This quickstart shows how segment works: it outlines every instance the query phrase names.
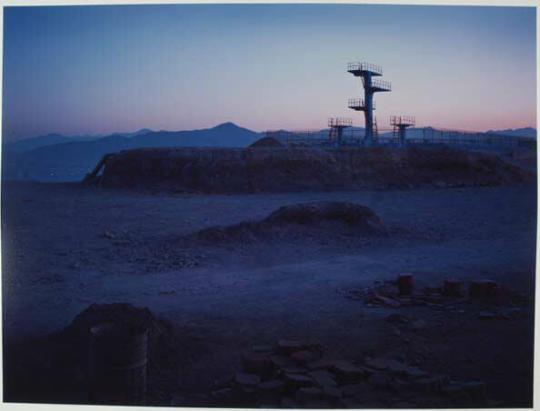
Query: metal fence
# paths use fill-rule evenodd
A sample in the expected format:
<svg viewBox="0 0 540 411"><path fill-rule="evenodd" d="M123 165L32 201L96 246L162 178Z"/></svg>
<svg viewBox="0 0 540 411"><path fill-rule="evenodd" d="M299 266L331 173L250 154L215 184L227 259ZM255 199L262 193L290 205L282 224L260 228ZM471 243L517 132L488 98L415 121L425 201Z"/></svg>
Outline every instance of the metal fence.
<svg viewBox="0 0 540 411"><path fill-rule="evenodd" d="M489 133L480 133L441 129L427 128L417 128L409 130L405 142L406 146L417 145L444 145L462 148L477 149L513 149L518 148L523 149L536 150L536 138L519 137ZM293 131L279 130L277 131L267 131L265 136L274 138L289 146L310 146L331 147L336 145L336 141L330 141L330 130L309 130ZM343 129L340 146L362 146L366 143L364 130L351 127ZM379 129L379 133L376 139L376 145L386 146L399 145L397 136L392 129Z"/></svg>

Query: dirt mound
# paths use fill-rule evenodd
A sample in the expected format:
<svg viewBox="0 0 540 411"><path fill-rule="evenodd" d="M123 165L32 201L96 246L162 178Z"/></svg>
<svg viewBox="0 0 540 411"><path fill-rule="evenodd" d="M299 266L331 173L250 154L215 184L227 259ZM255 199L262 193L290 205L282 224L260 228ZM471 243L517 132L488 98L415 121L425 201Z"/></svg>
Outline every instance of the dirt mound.
<svg viewBox="0 0 540 411"><path fill-rule="evenodd" d="M280 142L274 138L270 137L264 137L251 144L248 148L252 148L273 147L284 147L284 145Z"/></svg>
<svg viewBox="0 0 540 411"><path fill-rule="evenodd" d="M532 180L532 174L502 160L498 156L456 150L448 148L414 148L404 149L376 147L370 148L318 149L312 148L261 147L254 149L226 149L194 148L129 150L112 155L105 160L103 174L97 179L101 186L163 191L185 192L228 193L323 191L366 189L405 189L419 187L440 187L493 186L528 182Z"/></svg>
<svg viewBox="0 0 540 411"><path fill-rule="evenodd" d="M246 222L224 227L213 227L199 231L195 235L196 239L209 242L219 242L248 241L292 237L303 238L310 235L319 236L323 231L335 235L343 235L357 237L379 235L386 235L387 231L379 217L369 208L356 204L345 202L315 202L281 207L266 218L260 221Z"/></svg>
<svg viewBox="0 0 540 411"><path fill-rule="evenodd" d="M318 202L316 203L298 204L287 206L283 206L266 218L264 222L272 224L288 224L293 223L310 225L318 224L324 221L336 221L357 226L368 232L377 232L383 229L382 223L378 217L372 210L367 207L352 203L344 202Z"/></svg>

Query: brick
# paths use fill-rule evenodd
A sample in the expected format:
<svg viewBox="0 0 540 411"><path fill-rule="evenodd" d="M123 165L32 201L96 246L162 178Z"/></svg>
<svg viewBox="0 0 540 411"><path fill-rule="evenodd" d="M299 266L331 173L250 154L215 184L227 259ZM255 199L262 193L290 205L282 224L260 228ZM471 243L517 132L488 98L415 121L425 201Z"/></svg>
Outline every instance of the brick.
<svg viewBox="0 0 540 411"><path fill-rule="evenodd" d="M337 362L333 360L318 360L316 361L310 362L306 364L306 367L310 370L331 370L335 364Z"/></svg>
<svg viewBox="0 0 540 411"><path fill-rule="evenodd" d="M315 400L309 401L305 403L305 407L309 409L326 409L333 408L333 404L329 401L322 399L318 399L320 400Z"/></svg>
<svg viewBox="0 0 540 411"><path fill-rule="evenodd" d="M365 359L365 365L375 370L388 370L392 371L397 372L405 370L406 366L402 363L396 360L387 358L373 358L369 357Z"/></svg>
<svg viewBox="0 0 540 411"><path fill-rule="evenodd" d="M211 395L215 400L220 401L224 401L230 399L233 395L233 390L230 388L222 388L222 389L211 391Z"/></svg>
<svg viewBox="0 0 540 411"><path fill-rule="evenodd" d="M240 372L237 372L235 376L235 382L239 385L244 386L253 387L257 386L260 382L260 378L258 375Z"/></svg>
<svg viewBox="0 0 540 411"><path fill-rule="evenodd" d="M305 374L309 371L306 368L298 366L293 366L295 365L291 366L283 367L282 370L284 373L291 374Z"/></svg>
<svg viewBox="0 0 540 411"><path fill-rule="evenodd" d="M254 353L263 354L271 354L273 351L273 347L269 345L264 345L260 344L262 345L254 345L251 347L251 351Z"/></svg>
<svg viewBox="0 0 540 411"><path fill-rule="evenodd" d="M294 362L300 365L303 365L316 360L320 358L320 354L316 351L315 351L301 350L303 351L298 351L291 354L290 357Z"/></svg>
<svg viewBox="0 0 540 411"><path fill-rule="evenodd" d="M354 409L358 409L363 408L361 404L358 400L346 397L338 400L338 403L337 408Z"/></svg>
<svg viewBox="0 0 540 411"><path fill-rule="evenodd" d="M289 408L296 409L300 408L300 404L296 401L293 399L289 397L284 397L281 401L281 406L284 408Z"/></svg>
<svg viewBox="0 0 540 411"><path fill-rule="evenodd" d="M409 323L409 318L403 315L394 313L395 314L390 314L386 319L388 322L398 324L405 324Z"/></svg>
<svg viewBox="0 0 540 411"><path fill-rule="evenodd" d="M332 365L332 370L337 376L340 381L346 382L357 381L361 379L365 378L366 372L364 368L355 365L349 362L345 361L337 361Z"/></svg>
<svg viewBox="0 0 540 411"><path fill-rule="evenodd" d="M302 387L309 386L314 384L312 379L309 377L305 375L301 374L284 374L284 381L285 381L287 385L295 387Z"/></svg>
<svg viewBox="0 0 540 411"><path fill-rule="evenodd" d="M509 291L496 282L491 280L482 280L480 281L474 281L469 284L469 298L475 301L486 304L494 304L498 305L506 303L510 300Z"/></svg>
<svg viewBox="0 0 540 411"><path fill-rule="evenodd" d="M471 381L463 384L466 391L474 401L478 401L482 402L486 400L487 395L486 390L486 383L479 381Z"/></svg>
<svg viewBox="0 0 540 411"><path fill-rule="evenodd" d="M417 367L407 367L404 371L403 375L405 378L412 379L417 379L427 377L429 374L425 371L424 371Z"/></svg>
<svg viewBox="0 0 540 411"><path fill-rule="evenodd" d="M462 294L462 286L461 282L458 281L453 279L448 279L444 281L442 290L443 294L444 295L448 297L460 297Z"/></svg>
<svg viewBox="0 0 540 411"><path fill-rule="evenodd" d="M373 296L374 302L379 303L386 305L390 307L397 308L401 306L400 302L393 298L388 297L378 293L374 293Z"/></svg>
<svg viewBox="0 0 540 411"><path fill-rule="evenodd" d="M325 397L332 400L338 399L342 397L342 390L339 388L331 386L323 386L322 389L323 392Z"/></svg>
<svg viewBox="0 0 540 411"><path fill-rule="evenodd" d="M341 388L343 396L348 397L363 397L366 392L370 389L366 383L362 382L362 383L353 384L349 384L341 386Z"/></svg>
<svg viewBox="0 0 540 411"><path fill-rule="evenodd" d="M422 330L426 328L427 324L424 320L420 319L419 319L410 323L410 328L413 332L417 332Z"/></svg>
<svg viewBox="0 0 540 411"><path fill-rule="evenodd" d="M386 374L380 371L377 371L370 376L368 380L368 383L373 386L377 388L387 388L389 385L389 380Z"/></svg>
<svg viewBox="0 0 540 411"><path fill-rule="evenodd" d="M263 393L281 393L285 387L285 383L282 381L277 379L273 379L268 381L262 382L258 385L258 390Z"/></svg>
<svg viewBox="0 0 540 411"><path fill-rule="evenodd" d="M309 351L322 352L322 347L319 341L313 340L280 340L277 344L277 351L281 354L286 355L290 355L296 352L301 351Z"/></svg>
<svg viewBox="0 0 540 411"><path fill-rule="evenodd" d="M295 364L289 357L281 355L272 355L270 358L275 368L281 369L285 367L295 366Z"/></svg>
<svg viewBox="0 0 540 411"><path fill-rule="evenodd" d="M328 371L324 370L316 370L308 373L308 374L318 386L323 387L333 387L337 386L336 378L334 374Z"/></svg>
<svg viewBox="0 0 540 411"><path fill-rule="evenodd" d="M441 375L432 375L432 376L421 378L413 382L413 388L419 391L426 393L432 393L437 394L442 392L445 387L448 383L448 377Z"/></svg>
<svg viewBox="0 0 540 411"><path fill-rule="evenodd" d="M304 347L301 341L295 340L280 340L277 344L277 350L280 354L289 355L297 351L301 351Z"/></svg>
<svg viewBox="0 0 540 411"><path fill-rule="evenodd" d="M256 374L263 377L267 377L273 374L274 369L274 365L272 360L270 356L264 354L252 353L247 353L242 356L242 364L243 368L246 372Z"/></svg>
<svg viewBox="0 0 540 411"><path fill-rule="evenodd" d="M320 399L322 396L323 392L320 388L312 387L303 387L297 390L296 394L295 399L300 402L304 403L306 402Z"/></svg>
<svg viewBox="0 0 540 411"><path fill-rule="evenodd" d="M409 273L399 274L397 281L399 291L400 295L411 295L413 291L414 282L414 278L412 274Z"/></svg>

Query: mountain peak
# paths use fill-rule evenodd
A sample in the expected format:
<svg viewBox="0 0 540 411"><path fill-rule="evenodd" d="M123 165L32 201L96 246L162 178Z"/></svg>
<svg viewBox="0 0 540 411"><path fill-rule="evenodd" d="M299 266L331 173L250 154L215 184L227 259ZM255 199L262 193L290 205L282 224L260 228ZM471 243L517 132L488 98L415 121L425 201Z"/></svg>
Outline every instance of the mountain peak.
<svg viewBox="0 0 540 411"><path fill-rule="evenodd" d="M227 129L240 128L239 126L232 122L227 122L220 124L214 127L214 129Z"/></svg>

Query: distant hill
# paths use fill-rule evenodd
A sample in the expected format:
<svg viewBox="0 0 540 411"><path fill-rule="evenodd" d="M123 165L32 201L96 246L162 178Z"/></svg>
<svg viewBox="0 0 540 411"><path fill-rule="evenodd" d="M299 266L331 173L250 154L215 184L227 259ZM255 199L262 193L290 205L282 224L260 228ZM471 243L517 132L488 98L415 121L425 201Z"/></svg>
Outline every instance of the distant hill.
<svg viewBox="0 0 540 411"><path fill-rule="evenodd" d="M510 136L523 137L536 138L537 136L537 131L535 128L529 127L525 127L527 128L510 129L500 130L491 130L487 131L487 133L492 134L497 134Z"/></svg>
<svg viewBox="0 0 540 411"><path fill-rule="evenodd" d="M105 154L118 152L124 150L141 148L182 147L246 147L261 138L262 134L238 126L233 123L228 122L208 129L181 131L156 131L144 129L129 133L116 133L106 136L63 136L56 133L3 144L2 149L2 179L19 179L43 181L70 181L81 180L97 163ZM491 130L487 133L511 136L536 137L536 130L532 128L503 130ZM407 131L407 138L422 138L427 128L412 128ZM304 137L326 139L329 131L325 129L317 132L311 132ZM380 137L391 137L393 132L380 133ZM354 132L363 131L363 127L354 127Z"/></svg>
<svg viewBox="0 0 540 411"><path fill-rule="evenodd" d="M536 129L532 128L521 128L517 129L495 130L490 130L486 132L480 134L494 134L515 137L519 137L536 138L537 133ZM420 128L416 128L412 127L412 128L407 129L407 138L424 138L424 130L426 130L428 136L429 134L429 130L437 130L430 127ZM393 135L393 132L389 132L381 133L381 136L385 137L389 137Z"/></svg>
<svg viewBox="0 0 540 411"><path fill-rule="evenodd" d="M113 135L127 137L132 137L146 134L154 132L153 130L144 128L134 132L120 133L116 132L118 133L111 134Z"/></svg>
<svg viewBox="0 0 540 411"><path fill-rule="evenodd" d="M104 136L66 136L54 133L45 135L34 137L7 143L3 143L2 148L4 150L18 152L22 152L46 146L76 141L88 141L99 138Z"/></svg>
<svg viewBox="0 0 540 411"><path fill-rule="evenodd" d="M107 135L88 135L66 136L55 133L50 133L50 134L28 138L12 142L3 143L3 149L9 151L22 152L31 150L42 147L58 144L72 142L84 142L96 140L104 137ZM141 129L134 132L121 133L119 132L111 134L116 136L131 137L149 133L154 131L147 129Z"/></svg>
<svg viewBox="0 0 540 411"><path fill-rule="evenodd" d="M81 141L57 135L50 137L44 136L5 145L3 150L2 175L3 179L25 179L43 181L72 181L82 179L95 165L103 155L129 149L155 147L246 147L258 139L262 135L253 131L238 126L232 123L224 123L213 128L207 129L184 131L155 131L143 129L133 133L117 133L104 137Z"/></svg>

